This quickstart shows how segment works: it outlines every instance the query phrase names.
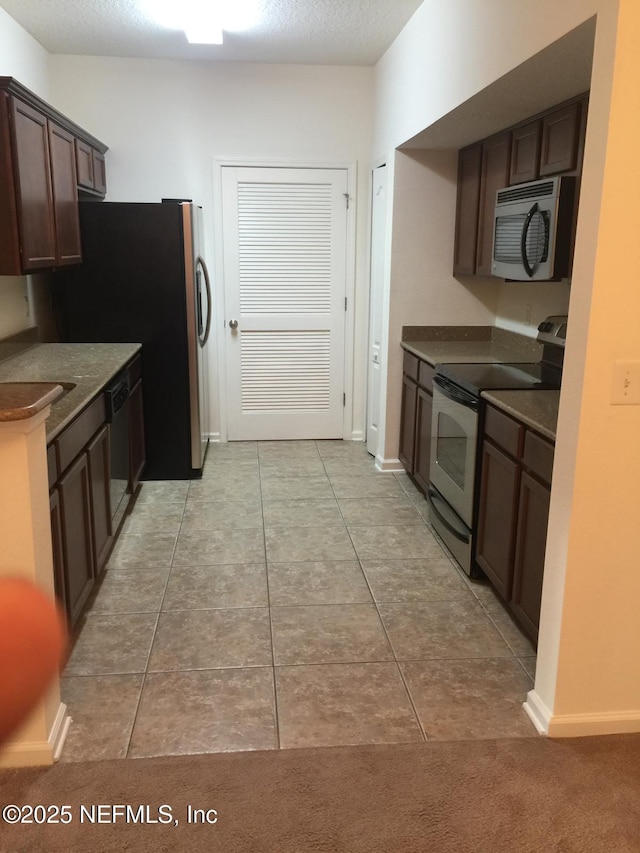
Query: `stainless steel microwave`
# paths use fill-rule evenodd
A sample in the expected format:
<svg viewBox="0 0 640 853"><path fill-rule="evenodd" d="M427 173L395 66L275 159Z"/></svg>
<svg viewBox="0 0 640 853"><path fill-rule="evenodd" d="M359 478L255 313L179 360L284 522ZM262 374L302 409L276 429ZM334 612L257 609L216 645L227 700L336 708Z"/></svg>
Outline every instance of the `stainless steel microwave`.
<svg viewBox="0 0 640 853"><path fill-rule="evenodd" d="M502 278L520 281L558 280L568 275L570 263L571 239L576 180L574 176L558 176L500 189L496 195L492 260L492 274Z"/></svg>

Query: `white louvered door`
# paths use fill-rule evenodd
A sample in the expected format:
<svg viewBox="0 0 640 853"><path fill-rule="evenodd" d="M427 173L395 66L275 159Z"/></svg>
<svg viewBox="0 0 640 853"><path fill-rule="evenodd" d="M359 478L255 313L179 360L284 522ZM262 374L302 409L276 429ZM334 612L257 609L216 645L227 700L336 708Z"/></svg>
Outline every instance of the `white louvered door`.
<svg viewBox="0 0 640 853"><path fill-rule="evenodd" d="M228 438L232 440L342 438L343 429L344 356L347 225L347 170L252 167L222 167L226 359L227 371ZM228 323L237 320L235 330Z"/></svg>

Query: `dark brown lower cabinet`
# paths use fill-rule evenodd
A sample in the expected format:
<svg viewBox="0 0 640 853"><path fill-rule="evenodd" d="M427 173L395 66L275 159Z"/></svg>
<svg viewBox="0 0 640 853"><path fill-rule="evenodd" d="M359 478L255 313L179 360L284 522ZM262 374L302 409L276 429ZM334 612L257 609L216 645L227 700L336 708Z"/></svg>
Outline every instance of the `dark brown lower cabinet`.
<svg viewBox="0 0 640 853"><path fill-rule="evenodd" d="M406 351L404 352L401 412L400 442L398 456L408 474L413 478L415 483L426 493L429 486L429 473L431 434L433 377L435 370L428 362Z"/></svg>
<svg viewBox="0 0 640 853"><path fill-rule="evenodd" d="M431 445L431 428L433 404L433 394L420 386L417 391L416 426L416 434L414 460L414 477L419 486L426 492L429 486L430 453Z"/></svg>
<svg viewBox="0 0 640 853"><path fill-rule="evenodd" d="M92 534L94 567L96 575L102 571L106 562L113 540L110 493L110 458L109 427L105 424L98 432L87 446L86 452L88 456L91 505Z"/></svg>
<svg viewBox="0 0 640 853"><path fill-rule="evenodd" d="M76 625L96 579L104 569L117 533L112 524L110 427L106 422L106 409L104 395L99 393L49 446L47 452L50 492L50 505L55 589L71 628ZM129 399L130 431L131 491L135 490L145 462L142 399L141 361L138 356L130 364L134 379Z"/></svg>
<svg viewBox="0 0 640 853"><path fill-rule="evenodd" d="M543 576L550 497L550 489L525 472L521 478L518 512L518 524L515 554L513 587L511 607L518 620L532 640L537 643L542 590Z"/></svg>
<svg viewBox="0 0 640 853"><path fill-rule="evenodd" d="M475 549L475 561L507 604L517 621L533 643L537 644L543 578L554 448L552 443L492 406L486 407L480 474L480 487Z"/></svg>
<svg viewBox="0 0 640 853"><path fill-rule="evenodd" d="M60 500L58 489L54 488L50 493L50 514L52 537L52 542L54 582L54 588L56 597L60 606L66 611L66 588L64 576L64 566L63 539Z"/></svg>
<svg viewBox="0 0 640 853"><path fill-rule="evenodd" d="M57 485L60 501L60 512L64 565L65 601L68 620L71 626L75 624L93 587L95 572L94 567L90 483L88 454L82 453L59 480Z"/></svg>
<svg viewBox="0 0 640 853"><path fill-rule="evenodd" d="M401 406L400 439L398 457L408 474L413 475L415 463L415 445L418 384L405 374L403 380Z"/></svg>
<svg viewBox="0 0 640 853"><path fill-rule="evenodd" d="M516 532L520 475L519 465L488 440L484 440L482 447L481 478L476 548L476 561L503 598L507 601L511 595L513 576L513 562Z"/></svg>

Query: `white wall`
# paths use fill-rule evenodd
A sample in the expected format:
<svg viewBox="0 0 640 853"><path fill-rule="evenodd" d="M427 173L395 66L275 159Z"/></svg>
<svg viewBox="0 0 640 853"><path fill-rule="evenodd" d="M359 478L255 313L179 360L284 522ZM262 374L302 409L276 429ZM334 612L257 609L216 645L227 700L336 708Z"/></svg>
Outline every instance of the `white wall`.
<svg viewBox="0 0 640 853"><path fill-rule="evenodd" d="M599 7L611 6L611 0L565 0L561 3L545 0L535 3L512 0L426 0L376 66L376 94L373 150L378 157L409 140L436 122L597 12Z"/></svg>
<svg viewBox="0 0 640 853"><path fill-rule="evenodd" d="M0 7L0 76L8 76L13 77L45 100L49 98L49 55L46 50Z"/></svg>
<svg viewBox="0 0 640 853"><path fill-rule="evenodd" d="M355 297L354 431L363 430L365 414L368 287L367 234L369 199L369 157L372 126L373 75L371 68L258 65L239 63L195 63L85 57L51 56L51 88L54 105L108 145L107 160L108 201L158 201L162 197L189 197L204 205L208 256L213 257L214 235L213 157L254 160L357 164L357 201ZM211 414L217 418L217 404Z"/></svg>
<svg viewBox="0 0 640 853"><path fill-rule="evenodd" d="M49 94L48 61L50 55L0 7L0 75L13 77L46 100ZM24 296L28 291L27 277L16 277L0 276L0 338L23 330L32 324L32 318L26 316Z"/></svg>

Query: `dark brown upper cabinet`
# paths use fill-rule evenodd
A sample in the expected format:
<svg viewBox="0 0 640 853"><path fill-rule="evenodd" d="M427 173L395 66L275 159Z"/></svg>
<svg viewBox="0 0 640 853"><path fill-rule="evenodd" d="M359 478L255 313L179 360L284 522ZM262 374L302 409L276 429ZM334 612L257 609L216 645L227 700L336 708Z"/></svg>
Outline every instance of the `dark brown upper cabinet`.
<svg viewBox="0 0 640 853"><path fill-rule="evenodd" d="M20 259L20 268L11 270L8 274L54 266L57 258L53 198L47 120L44 115L16 98L10 98L8 106L13 127L11 151L13 149L13 170L15 178L15 211L19 233Z"/></svg>
<svg viewBox="0 0 640 853"><path fill-rule="evenodd" d="M75 151L77 171L77 183L79 191L85 194L104 196L106 192L106 175L104 154L86 142L75 139Z"/></svg>
<svg viewBox="0 0 640 853"><path fill-rule="evenodd" d="M571 244L574 240L580 177L587 117L588 93L537 115L496 135L461 149L458 154L458 179L453 268L453 275L470 274L491 275L495 199L497 191L501 188L567 172L577 174L577 187Z"/></svg>
<svg viewBox="0 0 640 853"><path fill-rule="evenodd" d="M513 185L537 180L539 176L539 167L542 126L540 121L535 121L512 130L512 145L509 183Z"/></svg>
<svg viewBox="0 0 640 853"><path fill-rule="evenodd" d="M480 177L482 161L482 146L480 142L459 151L458 163L457 196L454 259L454 275L475 274L480 190Z"/></svg>
<svg viewBox="0 0 640 853"><path fill-rule="evenodd" d="M78 209L78 191L103 198L105 191L104 154L106 147L12 78L0 76L0 275L20 275L37 270L54 268L81 262L81 251ZM78 179L78 142L90 147L93 188L84 188Z"/></svg>
<svg viewBox="0 0 640 853"><path fill-rule="evenodd" d="M75 151L75 138L67 131L48 120L49 150L53 196L53 215L56 237L56 266L80 263L81 259L81 247L77 187Z"/></svg>
<svg viewBox="0 0 640 853"><path fill-rule="evenodd" d="M540 176L543 177L574 170L577 166L577 155L579 144L579 136L581 125L580 120L581 102L575 102L565 107L553 111L542 117L542 136L540 166Z"/></svg>
<svg viewBox="0 0 640 853"><path fill-rule="evenodd" d="M498 190L508 185L510 169L511 143L511 133L506 131L483 142L482 147L482 163L481 167L477 249L475 274L482 275L490 275L492 267L492 251L496 194Z"/></svg>

